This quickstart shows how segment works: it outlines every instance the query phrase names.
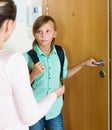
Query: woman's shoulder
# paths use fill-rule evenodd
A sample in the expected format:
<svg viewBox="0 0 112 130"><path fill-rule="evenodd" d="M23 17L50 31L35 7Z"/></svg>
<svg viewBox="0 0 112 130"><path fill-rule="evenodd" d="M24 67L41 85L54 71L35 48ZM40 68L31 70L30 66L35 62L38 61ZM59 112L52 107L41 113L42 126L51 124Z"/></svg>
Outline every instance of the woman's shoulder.
<svg viewBox="0 0 112 130"><path fill-rule="evenodd" d="M21 60L19 59L24 60L24 58L22 54L18 52L7 50L2 50L4 51L0 51L0 60L1 60L6 63L7 62L17 60Z"/></svg>

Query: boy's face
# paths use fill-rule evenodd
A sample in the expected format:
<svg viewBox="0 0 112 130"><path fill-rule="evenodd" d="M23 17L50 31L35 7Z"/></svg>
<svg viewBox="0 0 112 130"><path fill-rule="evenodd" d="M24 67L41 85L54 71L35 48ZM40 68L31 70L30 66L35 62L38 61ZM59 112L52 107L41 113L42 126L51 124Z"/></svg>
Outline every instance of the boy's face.
<svg viewBox="0 0 112 130"><path fill-rule="evenodd" d="M51 45L52 43L53 38L55 38L57 33L54 28L54 23L53 25L52 21L48 21L48 22L38 29L35 34L35 38L40 46L42 46Z"/></svg>

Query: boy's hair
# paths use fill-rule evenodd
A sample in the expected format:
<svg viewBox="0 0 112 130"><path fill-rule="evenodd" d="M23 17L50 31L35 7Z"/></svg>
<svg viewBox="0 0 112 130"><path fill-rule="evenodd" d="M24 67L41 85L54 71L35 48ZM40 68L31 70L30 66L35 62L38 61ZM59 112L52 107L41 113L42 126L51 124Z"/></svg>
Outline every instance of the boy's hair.
<svg viewBox="0 0 112 130"><path fill-rule="evenodd" d="M43 16L38 17L35 21L33 25L33 30L32 28L33 36L35 34L37 30L49 21L51 21L54 25L54 30L57 31L57 26L55 21L51 16L45 15L41 15ZM32 47L33 46L34 47L37 43L36 39L35 41L34 39ZM56 38L53 38L52 43L54 43L55 39Z"/></svg>
<svg viewBox="0 0 112 130"><path fill-rule="evenodd" d="M16 18L17 9L15 4L13 0L0 0L0 28L6 19L10 19L14 21Z"/></svg>

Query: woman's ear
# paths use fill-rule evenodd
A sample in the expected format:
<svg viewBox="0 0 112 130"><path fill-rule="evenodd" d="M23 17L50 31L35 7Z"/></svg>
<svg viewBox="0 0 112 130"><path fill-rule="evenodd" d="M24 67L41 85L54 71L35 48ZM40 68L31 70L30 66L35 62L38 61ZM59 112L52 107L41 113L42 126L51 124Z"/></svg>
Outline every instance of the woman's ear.
<svg viewBox="0 0 112 130"><path fill-rule="evenodd" d="M11 29L13 21L11 20L6 20L6 32L10 34L11 33Z"/></svg>

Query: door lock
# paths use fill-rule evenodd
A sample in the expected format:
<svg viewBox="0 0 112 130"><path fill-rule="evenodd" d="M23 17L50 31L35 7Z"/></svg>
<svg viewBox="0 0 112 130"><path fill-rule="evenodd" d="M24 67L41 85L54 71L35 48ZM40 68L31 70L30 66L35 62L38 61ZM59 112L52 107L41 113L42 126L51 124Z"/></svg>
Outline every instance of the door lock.
<svg viewBox="0 0 112 130"><path fill-rule="evenodd" d="M102 69L99 73L100 77L103 78L104 78L106 74L105 73Z"/></svg>

